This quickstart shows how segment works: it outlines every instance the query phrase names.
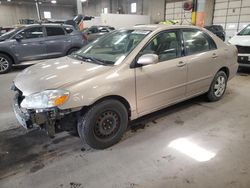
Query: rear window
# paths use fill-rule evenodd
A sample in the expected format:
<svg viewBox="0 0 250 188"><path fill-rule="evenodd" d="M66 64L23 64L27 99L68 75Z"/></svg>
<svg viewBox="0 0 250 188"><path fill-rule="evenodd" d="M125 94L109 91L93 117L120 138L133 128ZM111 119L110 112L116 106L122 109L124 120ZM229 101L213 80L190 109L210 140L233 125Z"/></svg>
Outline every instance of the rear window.
<svg viewBox="0 0 250 188"><path fill-rule="evenodd" d="M65 35L65 34L64 30L60 27L46 27L47 36L56 36Z"/></svg>
<svg viewBox="0 0 250 188"><path fill-rule="evenodd" d="M206 35L206 34L199 30L184 30L183 32L183 36L185 47L186 55L191 55L208 51L216 49L216 45L212 38Z"/></svg>

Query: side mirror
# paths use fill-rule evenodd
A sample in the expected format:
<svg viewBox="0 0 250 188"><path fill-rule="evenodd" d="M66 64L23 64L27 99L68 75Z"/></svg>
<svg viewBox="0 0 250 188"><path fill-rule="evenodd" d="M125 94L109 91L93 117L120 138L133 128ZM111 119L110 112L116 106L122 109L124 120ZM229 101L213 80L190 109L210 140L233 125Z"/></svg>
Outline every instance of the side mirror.
<svg viewBox="0 0 250 188"><path fill-rule="evenodd" d="M14 39L18 40L16 41L21 41L23 38L23 36L19 34L18 34L14 36Z"/></svg>
<svg viewBox="0 0 250 188"><path fill-rule="evenodd" d="M155 64L159 62L159 58L158 55L154 54L144 54L146 55L142 55L138 60L137 63L141 65L144 65Z"/></svg>

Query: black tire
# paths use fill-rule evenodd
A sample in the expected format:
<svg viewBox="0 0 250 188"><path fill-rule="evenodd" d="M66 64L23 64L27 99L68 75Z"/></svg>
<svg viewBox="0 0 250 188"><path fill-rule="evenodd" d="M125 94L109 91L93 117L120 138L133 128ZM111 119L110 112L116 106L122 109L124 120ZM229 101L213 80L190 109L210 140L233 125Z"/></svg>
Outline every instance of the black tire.
<svg viewBox="0 0 250 188"><path fill-rule="evenodd" d="M109 147L119 142L127 128L128 122L128 114L127 110L124 105L120 102L116 100L109 99L101 102L93 106L79 119L78 126L78 132L83 144L84 149L88 149L92 148L95 149L104 149Z"/></svg>
<svg viewBox="0 0 250 188"><path fill-rule="evenodd" d="M4 74L9 72L10 70L11 72L13 62L11 58L7 55L0 53L0 74Z"/></svg>
<svg viewBox="0 0 250 188"><path fill-rule="evenodd" d="M80 49L78 48L72 48L68 50L67 55L70 55L74 52L78 51Z"/></svg>
<svg viewBox="0 0 250 188"><path fill-rule="evenodd" d="M218 71L213 80L209 90L207 94L207 99L211 102L217 101L221 99L223 96L226 90L228 77L227 78L227 74L223 71ZM222 81L223 80L225 81Z"/></svg>

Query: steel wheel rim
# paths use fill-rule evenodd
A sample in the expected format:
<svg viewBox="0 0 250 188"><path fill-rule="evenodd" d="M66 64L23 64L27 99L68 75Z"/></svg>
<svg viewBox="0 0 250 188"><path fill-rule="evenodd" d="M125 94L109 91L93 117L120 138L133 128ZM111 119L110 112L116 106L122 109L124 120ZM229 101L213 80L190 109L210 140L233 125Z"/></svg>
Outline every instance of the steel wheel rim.
<svg viewBox="0 0 250 188"><path fill-rule="evenodd" d="M226 78L223 76L219 76L216 81L214 87L214 93L216 97L221 97L223 94L225 90L226 86Z"/></svg>
<svg viewBox="0 0 250 188"><path fill-rule="evenodd" d="M118 131L120 127L120 118L117 112L116 112L112 110L108 110L106 111L101 113L96 119L94 130L94 133L97 138L102 139L108 139L114 136L115 136Z"/></svg>
<svg viewBox="0 0 250 188"><path fill-rule="evenodd" d="M9 67L9 63L5 58L1 57L0 58L0 72L2 72L6 71Z"/></svg>

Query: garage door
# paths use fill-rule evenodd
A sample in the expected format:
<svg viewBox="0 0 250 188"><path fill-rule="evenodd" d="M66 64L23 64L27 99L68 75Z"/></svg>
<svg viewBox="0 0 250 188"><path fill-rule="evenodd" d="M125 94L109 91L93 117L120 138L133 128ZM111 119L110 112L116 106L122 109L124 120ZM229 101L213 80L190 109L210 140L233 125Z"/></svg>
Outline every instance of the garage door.
<svg viewBox="0 0 250 188"><path fill-rule="evenodd" d="M180 22L180 24L189 25L191 25L191 11L184 11L183 8L183 3L187 1L185 0L177 2L166 2L165 19L168 20L179 20Z"/></svg>
<svg viewBox="0 0 250 188"><path fill-rule="evenodd" d="M226 32L226 40L227 40L236 34L237 32L250 23L250 0L216 0L215 2L215 6L213 24L220 25L222 25Z"/></svg>

